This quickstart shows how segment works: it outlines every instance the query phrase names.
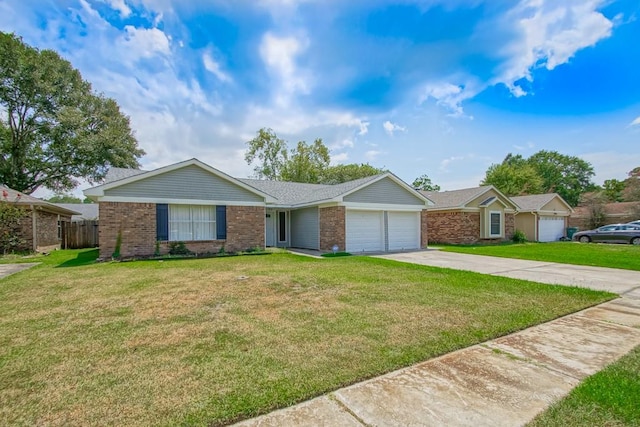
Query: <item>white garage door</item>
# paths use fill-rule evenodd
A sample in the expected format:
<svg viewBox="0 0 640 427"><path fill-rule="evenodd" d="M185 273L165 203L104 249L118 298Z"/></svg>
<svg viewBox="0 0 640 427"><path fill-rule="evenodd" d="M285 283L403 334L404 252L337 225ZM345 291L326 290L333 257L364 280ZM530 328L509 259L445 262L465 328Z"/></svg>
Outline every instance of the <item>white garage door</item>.
<svg viewBox="0 0 640 427"><path fill-rule="evenodd" d="M419 212L388 212L388 250L395 250L420 249L420 216Z"/></svg>
<svg viewBox="0 0 640 427"><path fill-rule="evenodd" d="M346 250L353 253L365 251L384 251L383 219L383 212L379 211L369 211L347 210L346 219Z"/></svg>
<svg viewBox="0 0 640 427"><path fill-rule="evenodd" d="M557 241L564 236L564 225L565 223L564 218L560 217L545 216L541 216L539 219L539 242L550 242Z"/></svg>

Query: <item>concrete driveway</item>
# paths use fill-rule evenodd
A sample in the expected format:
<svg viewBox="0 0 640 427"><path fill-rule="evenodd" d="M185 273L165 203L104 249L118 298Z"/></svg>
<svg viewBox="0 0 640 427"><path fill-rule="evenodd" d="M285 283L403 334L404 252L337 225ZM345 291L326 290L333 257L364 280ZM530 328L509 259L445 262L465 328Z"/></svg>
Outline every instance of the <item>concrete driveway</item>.
<svg viewBox="0 0 640 427"><path fill-rule="evenodd" d="M21 263L19 264L0 264L0 279L1 279L10 275L30 268L41 263Z"/></svg>
<svg viewBox="0 0 640 427"><path fill-rule="evenodd" d="M376 257L417 264L471 271L487 274L527 280L543 283L577 286L612 292L628 298L640 299L640 272L628 270L544 262L455 253L436 250L421 251L378 255Z"/></svg>

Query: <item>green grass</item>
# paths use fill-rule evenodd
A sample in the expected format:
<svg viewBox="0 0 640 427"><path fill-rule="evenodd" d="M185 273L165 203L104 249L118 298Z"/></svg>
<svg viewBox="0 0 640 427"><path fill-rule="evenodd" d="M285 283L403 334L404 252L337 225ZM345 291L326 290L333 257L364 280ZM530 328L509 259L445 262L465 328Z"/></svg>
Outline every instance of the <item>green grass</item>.
<svg viewBox="0 0 640 427"><path fill-rule="evenodd" d="M510 258L593 266L616 268L640 271L640 246L630 245L602 244L583 244L575 242L554 242L552 243L535 243L488 245L445 245L440 248L444 251Z"/></svg>
<svg viewBox="0 0 640 427"><path fill-rule="evenodd" d="M555 404L529 424L529 427L578 426L640 426L640 346L635 349L615 363L585 380L564 399Z"/></svg>
<svg viewBox="0 0 640 427"><path fill-rule="evenodd" d="M94 264L95 251L61 251L39 258L41 265L0 280L0 420L6 425L220 425L290 405L367 378L522 329L613 298L613 294L409 264L368 257L321 259L279 253L262 256Z"/></svg>

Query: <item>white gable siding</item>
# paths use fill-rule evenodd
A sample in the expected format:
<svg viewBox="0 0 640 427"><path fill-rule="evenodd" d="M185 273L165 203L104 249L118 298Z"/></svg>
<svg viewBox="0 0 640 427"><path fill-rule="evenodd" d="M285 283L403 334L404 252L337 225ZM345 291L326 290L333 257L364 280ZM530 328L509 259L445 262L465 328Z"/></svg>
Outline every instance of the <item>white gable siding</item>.
<svg viewBox="0 0 640 427"><path fill-rule="evenodd" d="M113 188L105 191L105 196L132 197L144 198L202 200L208 200L248 202L263 202L264 198L229 181L214 175L198 166L193 165Z"/></svg>
<svg viewBox="0 0 640 427"><path fill-rule="evenodd" d="M401 186L389 178L385 178L344 197L344 202L365 203L390 204L413 205L419 205L424 206L424 202L418 195L407 189Z"/></svg>

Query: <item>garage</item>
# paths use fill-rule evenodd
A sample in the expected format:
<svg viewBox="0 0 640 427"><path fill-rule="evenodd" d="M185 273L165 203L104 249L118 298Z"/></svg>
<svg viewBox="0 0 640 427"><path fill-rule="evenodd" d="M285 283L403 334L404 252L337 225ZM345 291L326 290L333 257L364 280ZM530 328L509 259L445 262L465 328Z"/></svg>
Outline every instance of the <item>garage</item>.
<svg viewBox="0 0 640 427"><path fill-rule="evenodd" d="M550 242L557 241L564 236L565 222L564 217L540 216L538 224L539 228L538 233L538 242Z"/></svg>
<svg viewBox="0 0 640 427"><path fill-rule="evenodd" d="M385 251L384 242L383 211L378 211L347 210L346 217L346 251L354 253L358 252Z"/></svg>
<svg viewBox="0 0 640 427"><path fill-rule="evenodd" d="M391 211L387 212L388 240L388 250L397 250L420 249L420 216L419 212L397 212Z"/></svg>

